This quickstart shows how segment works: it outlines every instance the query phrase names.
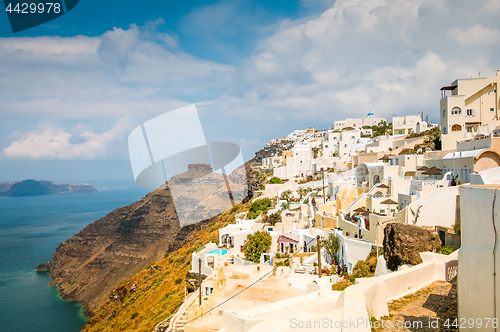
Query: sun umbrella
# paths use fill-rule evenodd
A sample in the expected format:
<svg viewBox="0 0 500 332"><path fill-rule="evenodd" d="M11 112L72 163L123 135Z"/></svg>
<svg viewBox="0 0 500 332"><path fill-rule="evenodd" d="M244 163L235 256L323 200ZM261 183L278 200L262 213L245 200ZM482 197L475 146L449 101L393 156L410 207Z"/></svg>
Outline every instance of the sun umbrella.
<svg viewBox="0 0 500 332"><path fill-rule="evenodd" d="M390 212L390 205L398 204L399 203L391 199L388 199L380 203L383 204L388 205L388 212ZM389 215L389 213L386 214Z"/></svg>
<svg viewBox="0 0 500 332"><path fill-rule="evenodd" d="M386 189L390 189L390 187L385 184L380 184L376 187Z"/></svg>
<svg viewBox="0 0 500 332"><path fill-rule="evenodd" d="M441 170L435 166L432 167L421 174L432 175L442 175L442 170Z"/></svg>

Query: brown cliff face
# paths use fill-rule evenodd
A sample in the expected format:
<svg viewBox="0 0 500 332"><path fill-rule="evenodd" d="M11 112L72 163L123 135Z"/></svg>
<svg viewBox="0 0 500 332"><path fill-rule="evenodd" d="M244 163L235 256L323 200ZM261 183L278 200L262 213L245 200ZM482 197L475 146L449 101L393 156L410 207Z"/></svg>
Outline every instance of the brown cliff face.
<svg viewBox="0 0 500 332"><path fill-rule="evenodd" d="M90 317L102 303L107 300L109 292L122 280L130 278L145 268L148 264L162 259L172 252L176 251L186 243L193 240L199 230L207 227L208 222L201 222L181 228L174 205L171 190L167 189L158 189L150 193L140 200L127 206L115 210L91 224L70 239L62 243L56 250L52 258L51 269L49 273L52 277L51 285L57 286L63 299L77 301L84 305L84 313ZM188 172L182 174L176 178L181 179L193 172L200 172L206 175L198 186L189 185L186 189L195 213L199 206L209 208L211 202L217 201L217 197L211 200L192 191L194 186L203 192L206 185L213 189L214 184L211 180L210 170L199 166L189 168ZM235 180L241 180L241 176L235 176ZM240 172L245 172L245 168L241 167ZM216 197L220 190L216 190ZM229 183L234 184L230 178Z"/></svg>
<svg viewBox="0 0 500 332"><path fill-rule="evenodd" d="M169 190L158 189L137 202L113 211L106 216L89 225L70 239L64 242L57 248L52 260L52 267L50 273L53 279L51 284L59 287L60 293L64 299L74 300L84 304L86 314L91 316L97 303L119 282L125 278L129 278L142 269L149 263L160 259L170 252L178 249L189 233L201 226L194 226L183 229L179 225Z"/></svg>

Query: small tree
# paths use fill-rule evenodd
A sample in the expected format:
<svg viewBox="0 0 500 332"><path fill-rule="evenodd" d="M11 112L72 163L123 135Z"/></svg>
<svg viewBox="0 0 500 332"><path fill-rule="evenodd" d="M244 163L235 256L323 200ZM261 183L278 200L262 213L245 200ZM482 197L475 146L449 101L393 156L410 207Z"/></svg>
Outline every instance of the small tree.
<svg viewBox="0 0 500 332"><path fill-rule="evenodd" d="M282 203L281 206L281 211L285 211L285 210L289 209L290 205L290 203L286 202L287 203Z"/></svg>
<svg viewBox="0 0 500 332"><path fill-rule="evenodd" d="M301 198L307 194L307 190L303 187L302 186L298 188L297 192L299 195L301 201L303 199Z"/></svg>
<svg viewBox="0 0 500 332"><path fill-rule="evenodd" d="M246 259L259 264L261 254L268 251L271 245L272 240L271 236L268 232L262 231L258 231L254 233L247 235L246 243L243 247L243 251Z"/></svg>
<svg viewBox="0 0 500 332"><path fill-rule="evenodd" d="M340 247L340 244L338 238L332 233L330 233L328 239L325 240L323 245L325 251L332 259L336 259L336 255Z"/></svg>
<svg viewBox="0 0 500 332"><path fill-rule="evenodd" d="M264 216L263 221L263 222L272 226L275 226L278 222L282 222L281 212L277 212L272 214Z"/></svg>
<svg viewBox="0 0 500 332"><path fill-rule="evenodd" d="M281 197L282 199L287 200L289 199L292 193L291 190L286 190L282 192Z"/></svg>

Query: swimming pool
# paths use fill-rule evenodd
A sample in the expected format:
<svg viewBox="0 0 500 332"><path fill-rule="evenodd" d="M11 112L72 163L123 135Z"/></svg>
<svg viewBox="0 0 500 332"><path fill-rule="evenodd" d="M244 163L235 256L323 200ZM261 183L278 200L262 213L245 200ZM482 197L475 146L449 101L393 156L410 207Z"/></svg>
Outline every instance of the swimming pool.
<svg viewBox="0 0 500 332"><path fill-rule="evenodd" d="M289 208L291 209L295 209L299 208L300 204L300 203L295 202L291 202L290 204L289 202Z"/></svg>
<svg viewBox="0 0 500 332"><path fill-rule="evenodd" d="M229 251L226 249L216 249L206 253L207 254L214 254L214 253L219 255L220 256L226 255L225 254Z"/></svg>

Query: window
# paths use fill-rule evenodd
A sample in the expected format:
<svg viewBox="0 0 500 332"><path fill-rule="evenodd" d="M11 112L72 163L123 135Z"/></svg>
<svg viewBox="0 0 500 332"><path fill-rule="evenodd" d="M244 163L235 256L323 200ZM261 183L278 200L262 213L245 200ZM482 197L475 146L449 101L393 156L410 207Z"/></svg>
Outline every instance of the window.
<svg viewBox="0 0 500 332"><path fill-rule="evenodd" d="M495 108L493 107L491 107L490 110L490 112L495 112Z"/></svg>
<svg viewBox="0 0 500 332"><path fill-rule="evenodd" d="M274 228L270 227L268 228L268 232L270 232L274 230L272 229Z"/></svg>
<svg viewBox="0 0 500 332"><path fill-rule="evenodd" d="M398 121L397 124L399 126L401 126L401 121Z"/></svg>
<svg viewBox="0 0 500 332"><path fill-rule="evenodd" d="M462 126L459 124L455 124L451 127L451 131L462 131Z"/></svg>
<svg viewBox="0 0 500 332"><path fill-rule="evenodd" d="M347 148L347 144L344 144L344 148Z"/></svg>
<svg viewBox="0 0 500 332"><path fill-rule="evenodd" d="M386 211L381 209L380 212L382 214L386 213L384 212Z"/></svg>
<svg viewBox="0 0 500 332"><path fill-rule="evenodd" d="M240 252L243 252L243 247L245 246L241 245L240 246Z"/></svg>
<svg viewBox="0 0 500 332"><path fill-rule="evenodd" d="M461 113L461 108L457 106L456 106L452 108L451 111L451 115L460 115Z"/></svg>
<svg viewBox="0 0 500 332"><path fill-rule="evenodd" d="M467 109L466 112L466 116L474 116L475 114L475 110L473 109Z"/></svg>
<svg viewBox="0 0 500 332"><path fill-rule="evenodd" d="M325 148L328 148L328 145L325 145Z"/></svg>
<svg viewBox="0 0 500 332"><path fill-rule="evenodd" d="M446 110L443 110L442 117L445 117L446 115Z"/></svg>

